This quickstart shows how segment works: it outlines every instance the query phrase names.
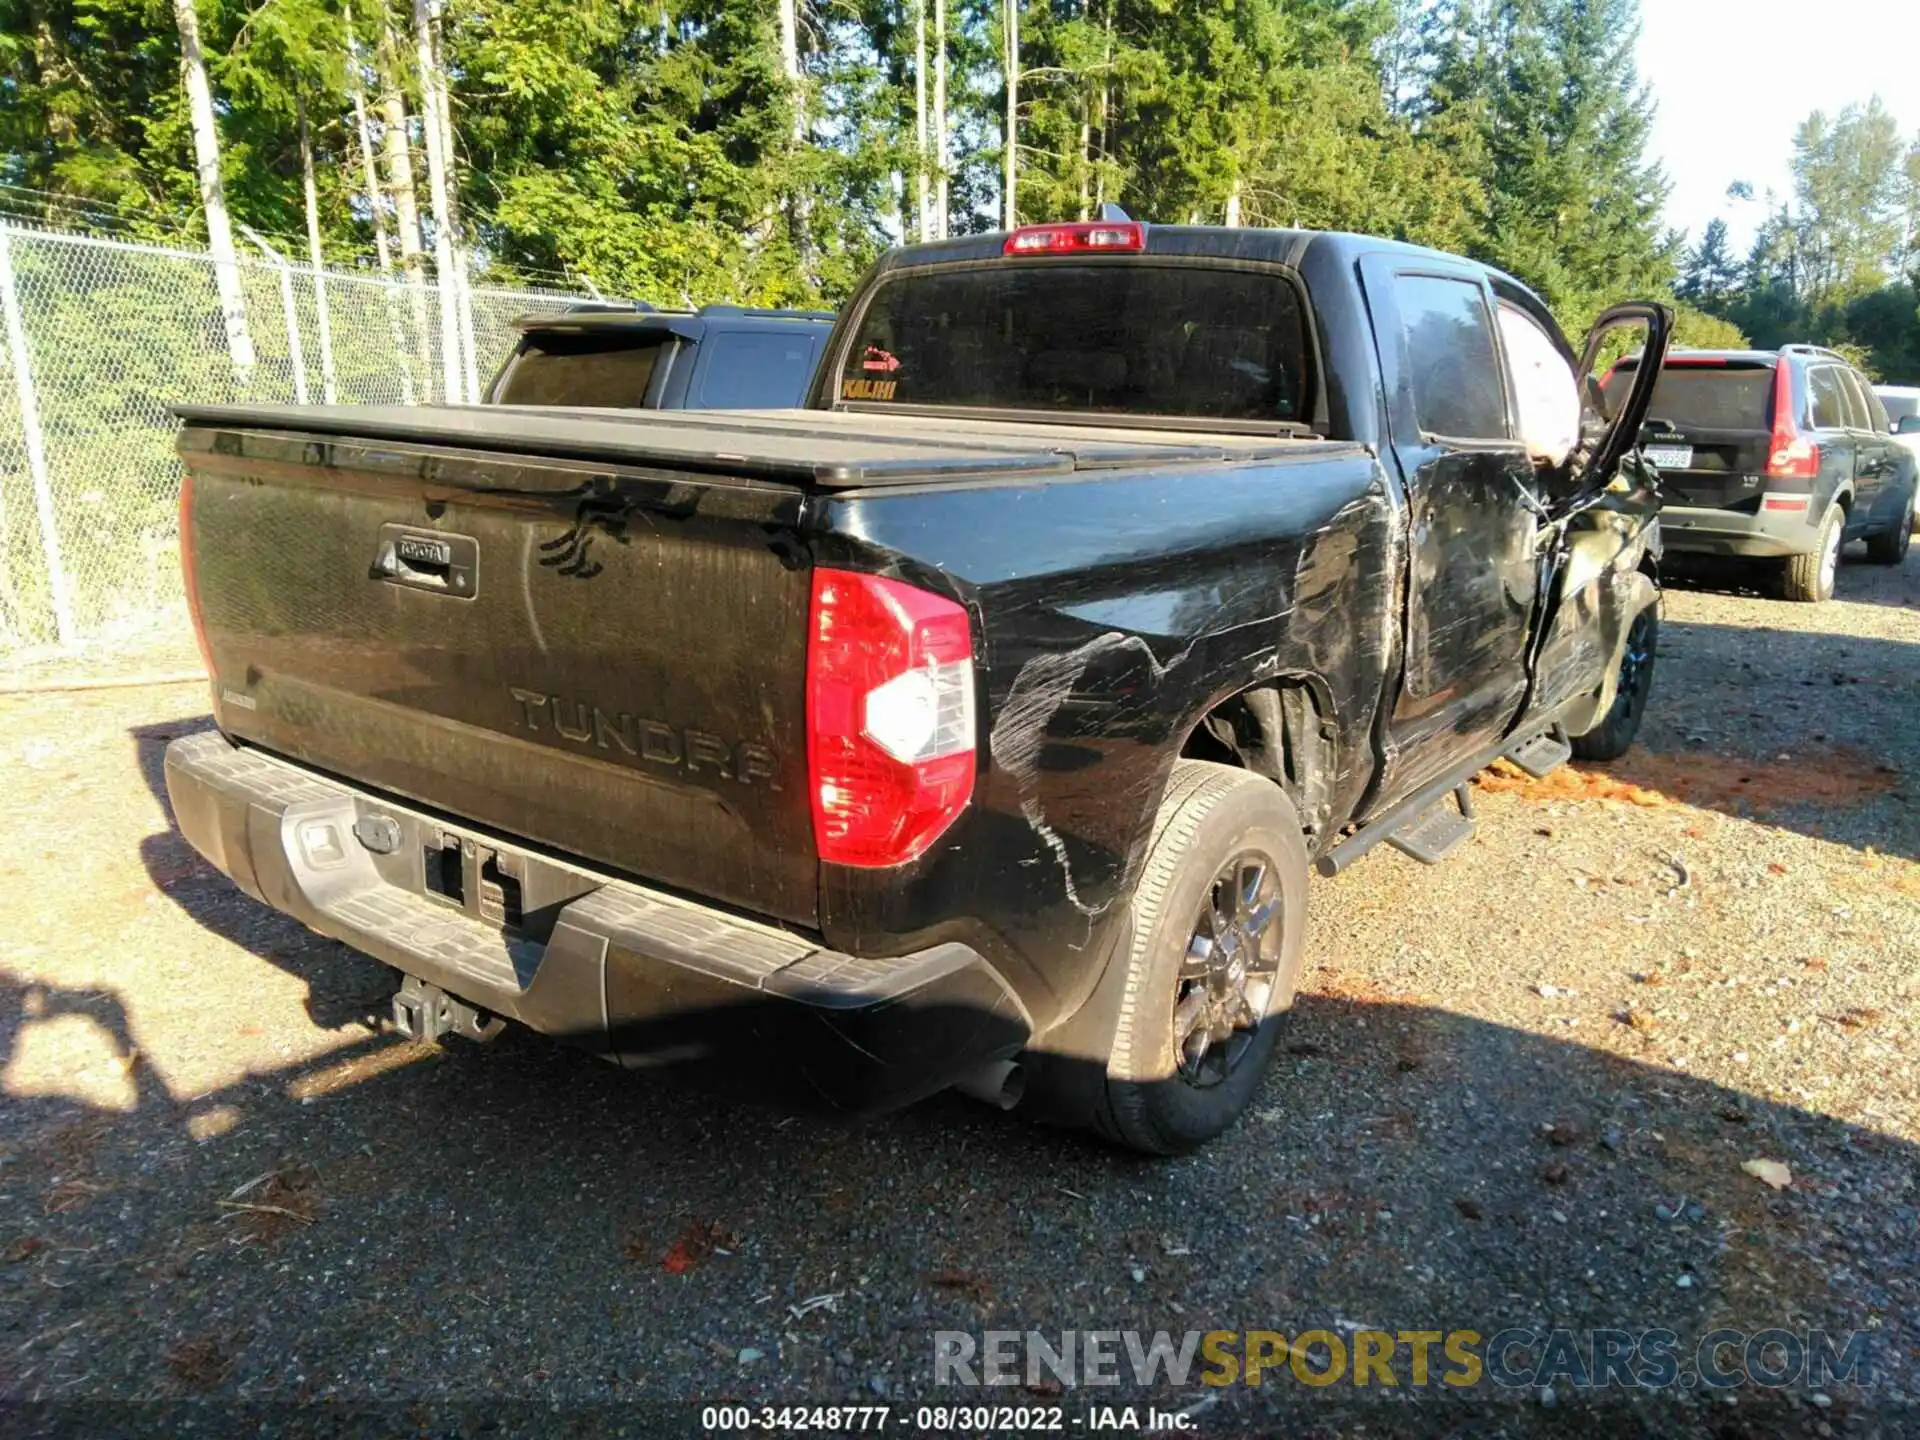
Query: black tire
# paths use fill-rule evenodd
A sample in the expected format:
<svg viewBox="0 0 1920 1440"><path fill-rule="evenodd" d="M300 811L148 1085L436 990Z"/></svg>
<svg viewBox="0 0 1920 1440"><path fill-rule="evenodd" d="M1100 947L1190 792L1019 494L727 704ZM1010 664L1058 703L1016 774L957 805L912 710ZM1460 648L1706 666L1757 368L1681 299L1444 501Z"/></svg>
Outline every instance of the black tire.
<svg viewBox="0 0 1920 1440"><path fill-rule="evenodd" d="M1146 1154L1169 1155L1192 1151L1237 1121L1256 1093L1272 1061L1284 1012L1290 1008L1298 982L1304 938L1308 858L1297 813L1280 787L1259 775L1210 762L1179 760L1154 823L1153 842L1132 900L1133 936L1096 1128L1110 1139ZM1264 865L1252 905L1235 906L1252 917L1268 910L1268 919L1256 929L1224 926L1225 938L1206 947L1212 956L1239 954L1250 942L1254 963L1242 965L1241 1015L1258 1015L1220 1040L1192 1035L1204 1053L1197 1059L1176 1045L1174 1027L1180 1015L1214 1013L1212 1005L1234 1005L1231 980L1221 981L1219 960L1194 957L1203 929L1222 935L1220 900L1243 890L1255 860Z"/></svg>
<svg viewBox="0 0 1920 1440"><path fill-rule="evenodd" d="M1574 757L1586 761L1609 761L1620 758L1630 749L1641 725L1651 693L1657 656L1659 620L1656 606L1649 606L1638 615L1630 626L1620 668L1614 704L1598 724L1585 733L1571 737L1570 743Z"/></svg>
<svg viewBox="0 0 1920 1440"><path fill-rule="evenodd" d="M1786 599L1806 603L1820 603L1831 599L1834 593L1839 553L1843 541L1845 514L1838 504L1830 507L1821 524L1814 549L1807 554L1792 556L1785 564L1784 591Z"/></svg>
<svg viewBox="0 0 1920 1440"><path fill-rule="evenodd" d="M1920 490L1920 482L1916 482L1915 490L1910 490L1895 522L1889 529L1868 539L1866 547L1867 558L1875 564L1895 566L1903 563L1910 547L1915 520L1916 490Z"/></svg>

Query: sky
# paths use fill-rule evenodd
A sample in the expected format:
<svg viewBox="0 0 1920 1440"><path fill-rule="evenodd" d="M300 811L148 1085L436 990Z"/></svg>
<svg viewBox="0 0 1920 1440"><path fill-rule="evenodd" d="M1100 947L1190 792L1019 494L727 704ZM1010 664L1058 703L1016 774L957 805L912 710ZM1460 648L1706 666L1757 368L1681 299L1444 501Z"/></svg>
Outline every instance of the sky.
<svg viewBox="0 0 1920 1440"><path fill-rule="evenodd" d="M1815 108L1834 114L1847 104L1879 95L1909 141L1920 128L1920 0L1641 0L1643 28L1637 65L1658 106L1649 150L1662 161L1672 184L1667 221L1697 240L1713 217L1726 217L1736 250L1744 250L1763 214L1765 192L1770 186L1784 199L1791 189L1788 168L1795 128ZM1755 203L1726 200L1726 187L1739 179L1752 184Z"/></svg>

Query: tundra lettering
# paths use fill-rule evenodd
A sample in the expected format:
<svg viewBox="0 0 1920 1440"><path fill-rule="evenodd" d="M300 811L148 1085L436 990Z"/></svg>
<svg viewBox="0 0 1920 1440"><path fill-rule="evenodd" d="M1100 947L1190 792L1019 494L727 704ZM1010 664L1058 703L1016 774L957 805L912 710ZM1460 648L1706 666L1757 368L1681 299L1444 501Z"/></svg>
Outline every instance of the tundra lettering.
<svg viewBox="0 0 1920 1440"><path fill-rule="evenodd" d="M624 711L609 712L591 703L509 686L509 693L521 708L521 723L528 731L544 734L543 723L558 737L672 767L685 767L689 774L704 770L748 784L758 783L776 790L778 766L770 749L751 743L732 745L718 737L693 729L681 731L660 721L636 717Z"/></svg>

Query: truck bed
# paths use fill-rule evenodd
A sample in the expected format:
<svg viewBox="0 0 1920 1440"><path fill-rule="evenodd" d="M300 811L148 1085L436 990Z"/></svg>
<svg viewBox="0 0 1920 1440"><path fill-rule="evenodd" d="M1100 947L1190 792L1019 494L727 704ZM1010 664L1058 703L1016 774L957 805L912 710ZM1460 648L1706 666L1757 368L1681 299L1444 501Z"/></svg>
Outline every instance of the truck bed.
<svg viewBox="0 0 1920 1440"><path fill-rule="evenodd" d="M496 406L405 407L176 406L183 423L208 429L347 437L403 444L670 468L832 489L931 482L948 477L1041 476L1138 466L1256 462L1312 444L1313 437L1286 426L1255 434L1137 428L1126 424L1066 425L1017 420L821 411L674 412Z"/></svg>

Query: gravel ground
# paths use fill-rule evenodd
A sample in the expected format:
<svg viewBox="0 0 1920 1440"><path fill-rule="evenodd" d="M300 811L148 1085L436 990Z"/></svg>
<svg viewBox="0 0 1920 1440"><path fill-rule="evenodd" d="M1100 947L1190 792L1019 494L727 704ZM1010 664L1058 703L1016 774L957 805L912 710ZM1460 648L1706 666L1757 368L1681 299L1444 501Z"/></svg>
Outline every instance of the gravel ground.
<svg viewBox="0 0 1920 1440"><path fill-rule="evenodd" d="M1386 852L1313 891L1309 975L1276 1070L1248 1122L1197 1158L1147 1164L952 1097L855 1127L718 1102L669 1079L636 1077L528 1035L440 1051L406 1046L366 1023L383 1006L387 972L247 901L173 836L157 785L165 740L206 723L195 685L0 698L0 754L16 821L0 867L0 1396L14 1432L259 1427L264 1433L677 1433L699 1429L699 1402L890 1404L897 1433L920 1403L979 1399L931 1384L933 1330L1332 1330L1672 1329L1683 1366L1712 1328L1866 1331L1870 1366L1859 1382L1723 1392L1411 1387L1402 1353L1399 1386L1170 1387L999 1394L1086 1422L1095 1403L1184 1410L1198 1434L1920 1434L1920 788L1920 551L1899 572L1849 564L1837 603L1813 609L1694 585L1669 592L1656 707L1637 753L1609 769L1482 777L1477 838L1437 871ZM1784 1162L1792 1184L1776 1190L1741 1168L1755 1158Z"/></svg>

